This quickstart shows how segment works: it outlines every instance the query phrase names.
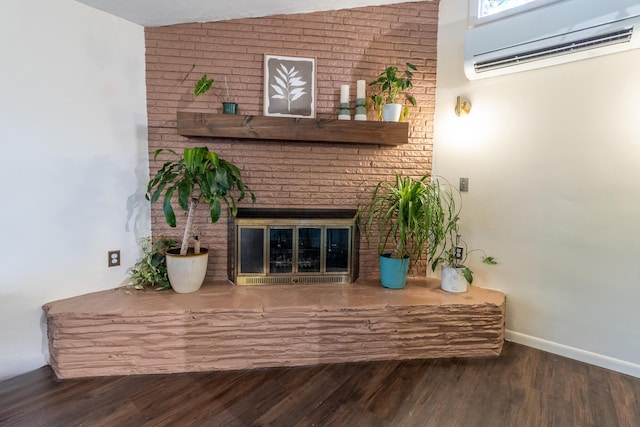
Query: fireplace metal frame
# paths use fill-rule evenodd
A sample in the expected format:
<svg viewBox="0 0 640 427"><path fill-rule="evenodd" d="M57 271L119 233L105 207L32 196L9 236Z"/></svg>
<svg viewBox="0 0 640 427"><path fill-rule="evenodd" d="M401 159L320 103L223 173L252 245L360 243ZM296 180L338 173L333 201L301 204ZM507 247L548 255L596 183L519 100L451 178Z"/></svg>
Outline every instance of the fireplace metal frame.
<svg viewBox="0 0 640 427"><path fill-rule="evenodd" d="M229 218L228 279L236 285L303 284L332 283L345 284L351 283L357 279L358 275L359 232L357 226L355 210L310 209L259 209L245 208L239 210L237 216ZM269 238L271 229L293 229L293 242L298 242L298 233L301 228L321 228L320 261L320 272L297 272L298 253L296 244L293 245L292 264L292 271L285 273L269 273L270 253L270 247ZM242 252L240 237L241 229L263 229L262 250L262 273L242 273L240 263ZM334 272L326 271L326 258L327 248L326 229L347 229L349 235L347 271Z"/></svg>

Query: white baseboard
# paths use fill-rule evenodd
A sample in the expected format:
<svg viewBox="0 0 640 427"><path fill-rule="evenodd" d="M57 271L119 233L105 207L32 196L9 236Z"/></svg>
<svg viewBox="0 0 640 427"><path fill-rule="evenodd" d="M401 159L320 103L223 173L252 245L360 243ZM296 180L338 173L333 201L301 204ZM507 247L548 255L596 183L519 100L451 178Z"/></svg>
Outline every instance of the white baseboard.
<svg viewBox="0 0 640 427"><path fill-rule="evenodd" d="M505 336L506 340L562 356L604 368L625 374L640 378L640 365L579 349L560 344L535 337L510 330L505 330Z"/></svg>

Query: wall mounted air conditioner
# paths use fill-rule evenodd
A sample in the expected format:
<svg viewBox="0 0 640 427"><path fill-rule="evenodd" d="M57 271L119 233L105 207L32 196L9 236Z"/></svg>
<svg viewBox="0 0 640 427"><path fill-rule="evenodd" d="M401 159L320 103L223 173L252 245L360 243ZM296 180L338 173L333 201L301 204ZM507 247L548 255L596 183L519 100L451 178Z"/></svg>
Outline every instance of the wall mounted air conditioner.
<svg viewBox="0 0 640 427"><path fill-rule="evenodd" d="M502 75L560 64L640 47L640 2L636 0L568 0L562 1L486 23L481 23L467 30L465 37L465 56L464 67L467 78L471 80Z"/></svg>

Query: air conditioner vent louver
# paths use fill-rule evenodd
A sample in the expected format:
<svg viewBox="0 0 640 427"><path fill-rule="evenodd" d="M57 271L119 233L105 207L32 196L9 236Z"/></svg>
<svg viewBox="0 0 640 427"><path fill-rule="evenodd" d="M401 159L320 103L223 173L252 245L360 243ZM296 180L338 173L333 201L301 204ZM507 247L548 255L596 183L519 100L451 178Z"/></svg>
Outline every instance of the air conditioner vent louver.
<svg viewBox="0 0 640 427"><path fill-rule="evenodd" d="M545 48L526 51L511 55L475 63L474 66L476 73L481 73L527 63L553 57L581 52L603 47L626 43L630 42L633 34L633 27L629 27L621 30L560 44Z"/></svg>

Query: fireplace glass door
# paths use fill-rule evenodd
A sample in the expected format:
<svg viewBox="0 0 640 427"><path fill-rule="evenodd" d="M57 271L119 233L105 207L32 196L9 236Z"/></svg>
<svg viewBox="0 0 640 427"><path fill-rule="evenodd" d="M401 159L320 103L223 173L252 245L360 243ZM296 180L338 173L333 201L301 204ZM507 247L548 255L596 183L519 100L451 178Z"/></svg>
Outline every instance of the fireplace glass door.
<svg viewBox="0 0 640 427"><path fill-rule="evenodd" d="M349 228L337 229L326 229L322 227L269 227L269 260L268 273L273 274L338 272L347 272L349 259L348 244ZM260 251L256 251L254 263L262 260L264 254ZM323 255L324 242L330 243L331 247L327 249L327 254ZM247 271L241 267L241 273L255 273L258 271ZM329 261L329 265L323 271L324 260ZM342 240L337 240L336 237L340 231L342 235ZM324 230L329 238L322 234Z"/></svg>
<svg viewBox="0 0 640 427"><path fill-rule="evenodd" d="M351 237L349 228L328 228L326 231L326 251L325 255L326 263L326 271L332 273L345 273L349 271L349 255L348 257Z"/></svg>
<svg viewBox="0 0 640 427"><path fill-rule="evenodd" d="M317 273L321 272L321 228L308 228L298 228L298 238L297 242L298 246L297 255L297 264L298 272L303 273Z"/></svg>
<svg viewBox="0 0 640 427"><path fill-rule="evenodd" d="M264 265L263 261L264 255L264 228L244 227L240 231L240 249L239 253L240 267L240 271L249 274L264 274Z"/></svg>
<svg viewBox="0 0 640 427"><path fill-rule="evenodd" d="M322 283L350 283L357 276L354 240L356 229L354 214L350 214L347 218L328 218L236 218L233 225L236 237L230 251L230 277L235 284Z"/></svg>
<svg viewBox="0 0 640 427"><path fill-rule="evenodd" d="M269 233L269 272L276 274L289 274L293 272L293 228L270 228ZM260 256L261 260L262 262L262 256Z"/></svg>

